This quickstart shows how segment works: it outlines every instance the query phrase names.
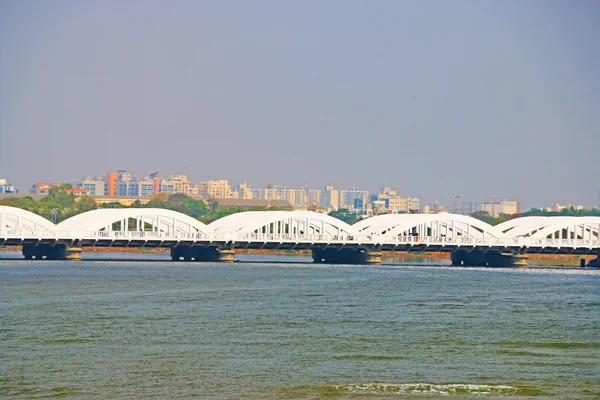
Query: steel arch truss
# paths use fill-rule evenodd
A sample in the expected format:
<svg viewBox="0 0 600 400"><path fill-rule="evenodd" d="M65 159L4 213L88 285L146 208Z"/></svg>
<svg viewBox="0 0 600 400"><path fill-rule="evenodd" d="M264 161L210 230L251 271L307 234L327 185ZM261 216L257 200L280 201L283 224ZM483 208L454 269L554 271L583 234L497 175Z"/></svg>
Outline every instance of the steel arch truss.
<svg viewBox="0 0 600 400"><path fill-rule="evenodd" d="M500 224L496 228L506 237L529 237L537 239L598 239L598 233L600 230L600 217L594 217L542 216L531 216L512 219Z"/></svg>
<svg viewBox="0 0 600 400"><path fill-rule="evenodd" d="M554 221L530 236L534 239L583 239L596 240L599 238L600 226L600 217L570 217ZM557 218L555 217L547 217L550 218Z"/></svg>
<svg viewBox="0 0 600 400"><path fill-rule="evenodd" d="M497 231L493 226L474 218L457 214L443 213L437 214L389 214L373 217L359 222L353 226L361 234L368 234L390 236L414 236L412 235L431 237L492 238L497 236Z"/></svg>
<svg viewBox="0 0 600 400"><path fill-rule="evenodd" d="M285 234L308 235L329 235L333 236L344 235L354 236L355 229L347 223L327 215L308 211L253 211L229 215L220 219L207 226L215 232L234 233L264 233Z"/></svg>
<svg viewBox="0 0 600 400"><path fill-rule="evenodd" d="M60 231L102 231L109 232L113 230L124 231L151 231L171 233L205 233L208 227L203 223L187 215L171 210L155 208L125 208L123 209L102 209L89 211L70 218L58 224L56 229Z"/></svg>
<svg viewBox="0 0 600 400"><path fill-rule="evenodd" d="M0 206L0 231L6 230L27 231L33 232L36 231L55 231L56 225L44 218L32 212L14 207L6 206Z"/></svg>

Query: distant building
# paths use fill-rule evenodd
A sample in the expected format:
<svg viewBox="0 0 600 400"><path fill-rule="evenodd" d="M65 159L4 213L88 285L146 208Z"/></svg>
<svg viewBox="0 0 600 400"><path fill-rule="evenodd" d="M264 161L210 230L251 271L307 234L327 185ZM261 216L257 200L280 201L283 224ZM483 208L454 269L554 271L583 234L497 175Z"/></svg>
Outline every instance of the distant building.
<svg viewBox="0 0 600 400"><path fill-rule="evenodd" d="M307 207L312 208L316 208L320 206L321 202L321 195L322 191L317 189L309 189L308 191L307 200L308 202Z"/></svg>
<svg viewBox="0 0 600 400"><path fill-rule="evenodd" d="M11 194L15 193L15 189L13 185L9 183L8 183L7 179L0 179L0 194Z"/></svg>
<svg viewBox="0 0 600 400"><path fill-rule="evenodd" d="M108 196L112 197L116 196L117 192L117 185L119 181L119 173L117 172L109 172L106 176L106 180L105 195Z"/></svg>
<svg viewBox="0 0 600 400"><path fill-rule="evenodd" d="M250 190L252 194L252 199L263 199L263 191L262 189L258 189L250 188Z"/></svg>
<svg viewBox="0 0 600 400"><path fill-rule="evenodd" d="M368 202L369 195L369 191L363 190L359 190L355 187L353 187L345 194L346 200L344 204L344 208L349 208L354 211L357 210L366 210Z"/></svg>
<svg viewBox="0 0 600 400"><path fill-rule="evenodd" d="M379 202L383 201L385 205L385 208L393 213L399 213L418 212L420 209L420 201L418 198L408 197L403 197L398 195L397 192L388 187L383 187L377 197L377 201ZM374 205L373 208L377 208Z"/></svg>
<svg viewBox="0 0 600 400"><path fill-rule="evenodd" d="M161 192L170 194L181 193L187 195L200 195L200 189L198 185L192 185L188 179L186 175L171 175L164 179L159 181L158 186L158 190L155 183L155 193ZM159 180L156 176L153 180Z"/></svg>
<svg viewBox="0 0 600 400"><path fill-rule="evenodd" d="M221 199L229 199L233 197L231 188L227 180L208 180L210 181L200 182L200 193L201 197L206 199L210 198Z"/></svg>
<svg viewBox="0 0 600 400"><path fill-rule="evenodd" d="M322 192L321 197L320 206L325 209L330 209L337 210L340 205L340 191L336 189L332 186L326 186Z"/></svg>
<svg viewBox="0 0 600 400"><path fill-rule="evenodd" d="M64 191L68 193L72 193L76 196L89 195L89 191L83 188L72 188L71 189L67 189Z"/></svg>
<svg viewBox="0 0 600 400"><path fill-rule="evenodd" d="M90 195L95 196L122 197L149 197L154 194L162 192L170 194L181 193L188 195L198 195L200 190L197 185L193 185L188 180L186 175L171 175L164 179L159 179L157 171L150 176L141 179L124 170L118 170L120 171L108 173L105 178L95 177L87 177L80 180L75 184L75 187L85 189L89 191Z"/></svg>
<svg viewBox="0 0 600 400"><path fill-rule="evenodd" d="M75 187L87 190L90 195L95 196L103 196L107 191L107 180L99 177L86 177L76 182Z"/></svg>
<svg viewBox="0 0 600 400"><path fill-rule="evenodd" d="M250 185L249 186L245 180L242 184L238 185L237 189L238 195L238 199L252 199L254 198L252 189Z"/></svg>
<svg viewBox="0 0 600 400"><path fill-rule="evenodd" d="M269 185L265 188L264 193L264 199L267 200L281 200L281 195L277 188L272 186L273 185Z"/></svg>
<svg viewBox="0 0 600 400"><path fill-rule="evenodd" d="M585 208L581 205L574 205L570 204L565 206L560 205L559 203L555 203L555 204L549 206L544 209L548 212L560 212L566 209L573 209L579 211L579 210L583 210Z"/></svg>
<svg viewBox="0 0 600 400"><path fill-rule="evenodd" d="M481 203L480 211L484 211L493 217L497 217L502 214L505 215L510 215L517 214L521 212L520 202L504 200L499 202L485 202Z"/></svg>
<svg viewBox="0 0 600 400"><path fill-rule="evenodd" d="M53 187L61 184L58 182L36 182L32 187L30 190L31 195L32 194L49 194L49 190Z"/></svg>
<svg viewBox="0 0 600 400"><path fill-rule="evenodd" d="M291 189L287 188L283 188L280 195L282 200L286 200L295 208L299 208L303 207L306 203L306 199L304 191L300 189Z"/></svg>

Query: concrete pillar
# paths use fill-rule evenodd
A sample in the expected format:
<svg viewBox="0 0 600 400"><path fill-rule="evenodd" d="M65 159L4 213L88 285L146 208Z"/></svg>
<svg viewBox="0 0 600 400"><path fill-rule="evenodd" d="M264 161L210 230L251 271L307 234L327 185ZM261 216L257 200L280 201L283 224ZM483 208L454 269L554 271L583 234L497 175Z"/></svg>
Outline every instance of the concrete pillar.
<svg viewBox="0 0 600 400"><path fill-rule="evenodd" d="M453 250L451 254L451 261L453 266L462 266L467 257L467 253L469 253L465 250Z"/></svg>
<svg viewBox="0 0 600 400"><path fill-rule="evenodd" d="M49 260L71 260L76 261L81 259L82 248L69 246L62 244L57 244L55 245L24 245L22 249L22 253L27 260L35 259L38 260L44 259Z"/></svg>
<svg viewBox="0 0 600 400"><path fill-rule="evenodd" d="M219 249L215 247L175 247L171 249L171 257L172 261L185 261L208 262L234 262L234 251L230 249Z"/></svg>
<svg viewBox="0 0 600 400"><path fill-rule="evenodd" d="M594 259L590 260L587 265L588 267L599 268L600 268L600 255L599 255Z"/></svg>
<svg viewBox="0 0 600 400"><path fill-rule="evenodd" d="M234 262L234 254L235 254L234 250L228 249L219 249L218 252L218 261L221 262Z"/></svg>
<svg viewBox="0 0 600 400"><path fill-rule="evenodd" d="M382 252L380 251L373 251L365 253L365 263L369 265L377 265L382 263Z"/></svg>
<svg viewBox="0 0 600 400"><path fill-rule="evenodd" d="M324 249L312 249L312 256L314 263L339 264L360 264L375 265L381 263L381 251L376 251L364 249L336 249L326 248Z"/></svg>
<svg viewBox="0 0 600 400"><path fill-rule="evenodd" d="M64 254L64 259L67 260L76 261L80 261L82 257L82 253L83 249L80 247L66 247Z"/></svg>
<svg viewBox="0 0 600 400"><path fill-rule="evenodd" d="M527 255L525 254L502 253L496 252L487 252L486 257L487 265L491 267L527 267Z"/></svg>
<svg viewBox="0 0 600 400"><path fill-rule="evenodd" d="M174 247L170 249L171 260L174 261L180 261L180 257L184 257L183 252L183 248Z"/></svg>
<svg viewBox="0 0 600 400"><path fill-rule="evenodd" d="M452 265L457 266L486 266L486 253L481 250L456 250L452 252L451 257Z"/></svg>

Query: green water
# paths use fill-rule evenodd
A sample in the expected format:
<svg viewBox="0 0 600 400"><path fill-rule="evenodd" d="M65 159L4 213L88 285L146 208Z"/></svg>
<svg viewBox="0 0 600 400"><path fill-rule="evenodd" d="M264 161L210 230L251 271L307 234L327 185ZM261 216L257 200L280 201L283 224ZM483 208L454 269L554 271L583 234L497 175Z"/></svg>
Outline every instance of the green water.
<svg viewBox="0 0 600 400"><path fill-rule="evenodd" d="M308 264L199 264L127 261L93 261L69 262L0 260L0 397L22 399L47 398L100 399L112 398L303 399L392 399L473 398L600 399L600 271L569 270L457 268L394 266L315 266Z"/></svg>

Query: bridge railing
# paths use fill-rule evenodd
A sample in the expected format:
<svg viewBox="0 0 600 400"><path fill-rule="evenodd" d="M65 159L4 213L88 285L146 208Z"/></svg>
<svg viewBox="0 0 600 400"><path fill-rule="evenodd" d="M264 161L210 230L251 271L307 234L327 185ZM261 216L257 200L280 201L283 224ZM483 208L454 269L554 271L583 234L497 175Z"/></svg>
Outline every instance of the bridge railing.
<svg viewBox="0 0 600 400"><path fill-rule="evenodd" d="M330 242L353 243L372 243L375 238L371 235L333 235L311 234L286 234L264 233L238 233L231 239L240 242L272 241L287 242Z"/></svg>
<svg viewBox="0 0 600 400"><path fill-rule="evenodd" d="M600 240L594 239L531 239L531 246L552 247L600 247Z"/></svg>
<svg viewBox="0 0 600 400"><path fill-rule="evenodd" d="M7 229L0 231L0 239L39 240L101 240L164 241L177 241L184 240L188 241L247 242L313 243L362 244L422 245L449 246L471 246L542 247L559 248L563 247L574 248L600 248L600 239L533 239L528 237L512 238L471 238L459 236L396 236L374 235L346 235L293 234L249 233L207 232L163 232L141 231L53 231L49 230L37 231Z"/></svg>

